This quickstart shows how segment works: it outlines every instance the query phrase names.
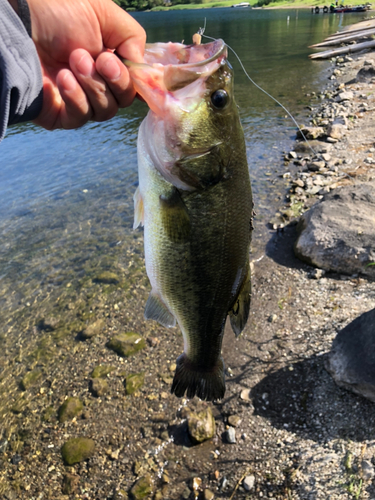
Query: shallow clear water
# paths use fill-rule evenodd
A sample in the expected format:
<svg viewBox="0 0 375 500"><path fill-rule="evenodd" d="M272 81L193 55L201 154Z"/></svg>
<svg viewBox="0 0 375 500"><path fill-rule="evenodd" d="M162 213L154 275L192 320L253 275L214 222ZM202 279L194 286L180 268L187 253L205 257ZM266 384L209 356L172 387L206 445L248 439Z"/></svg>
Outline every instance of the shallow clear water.
<svg viewBox="0 0 375 500"><path fill-rule="evenodd" d="M136 102L130 109L120 111L112 121L100 124L90 123L78 130L47 132L31 124L12 127L0 147L0 312L0 339L2 346L0 357L0 390L6 386L17 371L22 372L23 352L31 352L41 342L40 331L34 328L44 316L61 314L77 298L94 274L104 269L121 273L137 262L143 276L141 232L132 233L133 204L132 197L137 181L136 142L138 126L148 110L143 103ZM318 91L327 77L327 63L310 61L307 56L310 51L307 46L319 41L336 30L340 23L350 24L361 18L355 15L312 15L309 10L257 10L223 9L146 13L136 13L134 17L146 28L149 42L172 40L190 42L192 34L207 20L206 35L222 38L236 50L253 79L286 106L297 117L304 116L303 107L308 103L307 92ZM277 174L282 169L281 152L291 147L295 134L295 127L283 110L250 83L240 69L235 57L229 56L235 71L235 92L246 137L249 164L258 214L253 249L254 254L261 254L268 236L266 222L280 205L284 195L284 187ZM143 304L137 303L141 317ZM131 276L139 276L135 270Z"/></svg>

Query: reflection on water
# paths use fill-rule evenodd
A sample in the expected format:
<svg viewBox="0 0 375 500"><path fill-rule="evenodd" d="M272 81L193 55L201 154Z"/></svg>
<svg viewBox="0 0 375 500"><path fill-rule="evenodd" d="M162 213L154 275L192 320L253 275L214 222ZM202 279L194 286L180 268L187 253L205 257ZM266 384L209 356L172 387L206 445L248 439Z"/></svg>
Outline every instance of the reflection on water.
<svg viewBox="0 0 375 500"><path fill-rule="evenodd" d="M89 318L95 316L95 308L103 308L111 294L120 294L134 321L141 321L147 285L143 264L142 233L132 231L133 204L132 197L137 183L136 138L139 125L146 112L146 106L138 101L130 109L121 111L112 121L102 124L90 123L78 130L47 132L29 124L11 128L1 146L0 191L0 342L0 413L10 422L22 404L18 385L27 370L44 367L56 360ZM206 34L223 38L236 50L254 80L281 101L299 118L306 103L305 92L317 90L326 77L326 63L307 60L308 46L320 40L335 30L341 19L337 16L312 16L309 11L279 11L217 9L200 11L138 13L134 16L147 29L149 41L188 41L207 16ZM284 111L248 82L235 59L231 57L235 72L235 88L246 138L249 164L258 214L253 249L256 256L261 255L267 236L266 222L280 204L284 194L284 187L279 177L282 151L290 148L295 132ZM98 278L103 271L114 272L119 278L119 288ZM347 23L353 22L353 17L347 16Z"/></svg>

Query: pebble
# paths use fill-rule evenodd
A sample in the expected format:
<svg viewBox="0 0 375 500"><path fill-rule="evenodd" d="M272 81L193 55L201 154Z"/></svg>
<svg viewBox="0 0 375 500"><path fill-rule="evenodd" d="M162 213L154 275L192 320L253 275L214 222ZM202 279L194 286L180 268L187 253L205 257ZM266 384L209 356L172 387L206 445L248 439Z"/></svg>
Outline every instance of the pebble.
<svg viewBox="0 0 375 500"><path fill-rule="evenodd" d="M5 453L7 449L8 445L8 440L4 439L3 438L0 442L0 453Z"/></svg>
<svg viewBox="0 0 375 500"><path fill-rule="evenodd" d="M228 424L233 427L237 427L241 422L241 418L237 415L232 415L228 417Z"/></svg>
<svg viewBox="0 0 375 500"><path fill-rule="evenodd" d="M108 390L108 382L104 379L99 378L95 378L90 381L90 386L89 384L91 394L96 397L100 397L104 395Z"/></svg>
<svg viewBox="0 0 375 500"><path fill-rule="evenodd" d="M63 423L68 420L71 420L81 414L83 410L83 405L82 401L78 398L74 397L68 397L61 406L58 411L59 423Z"/></svg>
<svg viewBox="0 0 375 500"><path fill-rule="evenodd" d="M240 394L240 398L244 401L248 401L247 402L251 401L250 394L250 390L248 389L243 389Z"/></svg>
<svg viewBox="0 0 375 500"><path fill-rule="evenodd" d="M214 498L214 493L209 489L205 489L203 493L203 496L204 500L213 500Z"/></svg>
<svg viewBox="0 0 375 500"><path fill-rule="evenodd" d="M243 481L243 486L246 491L250 491L254 488L255 482L255 476L253 475L248 475L250 476L246 476Z"/></svg>
<svg viewBox="0 0 375 500"><path fill-rule="evenodd" d="M89 339L99 334L103 328L104 326L104 321L100 319L88 325L82 330L81 335L83 339Z"/></svg>
<svg viewBox="0 0 375 500"><path fill-rule="evenodd" d="M363 460L361 465L362 471L362 475L365 480L372 480L375 474L375 472L374 467L370 461L364 460Z"/></svg>
<svg viewBox="0 0 375 500"><path fill-rule="evenodd" d="M63 446L61 450L62 456L64 461L66 465L72 465L83 461L89 458L94 453L95 447L95 442L91 439L83 437L76 437L68 440Z"/></svg>
<svg viewBox="0 0 375 500"><path fill-rule="evenodd" d="M317 268L310 272L310 277L314 279L319 279L323 277L325 273L325 271Z"/></svg>
<svg viewBox="0 0 375 500"><path fill-rule="evenodd" d="M12 464L17 465L21 462L22 459L20 455L16 454L12 456L11 461Z"/></svg>
<svg viewBox="0 0 375 500"><path fill-rule="evenodd" d="M209 406L208 408L200 412L195 413L193 412L189 413L187 417L188 429L189 434L194 443L198 444L212 438L215 434L215 420L213 416L212 411Z"/></svg>
<svg viewBox="0 0 375 500"><path fill-rule="evenodd" d="M235 430L233 427L229 427L226 432L226 439L228 443L232 444L236 443L236 439Z"/></svg>
<svg viewBox="0 0 375 500"><path fill-rule="evenodd" d="M272 323L276 321L277 319L277 315L275 314L273 314L268 317L268 322Z"/></svg>

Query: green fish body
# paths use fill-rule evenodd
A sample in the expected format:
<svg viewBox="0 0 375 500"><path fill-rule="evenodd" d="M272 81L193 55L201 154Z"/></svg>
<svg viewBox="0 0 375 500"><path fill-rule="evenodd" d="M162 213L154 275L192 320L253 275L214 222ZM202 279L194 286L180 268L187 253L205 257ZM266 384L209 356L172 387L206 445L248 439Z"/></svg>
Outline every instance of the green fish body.
<svg viewBox="0 0 375 500"><path fill-rule="evenodd" d="M178 359L172 390L177 396L198 397L205 400L221 399L225 391L224 364L220 353L226 319L229 313L232 328L237 336L242 331L248 318L251 292L249 258L252 222L252 197L243 132L233 94L233 75L226 58L226 46L221 39L209 44L193 46L178 44L154 44L146 49L145 64L131 64L129 69L136 89L149 105L150 111L140 127L138 145L139 186L135 194L135 227L144 223L146 269L152 288L145 310L145 319L153 319L168 327L179 324L184 338L184 352Z"/></svg>

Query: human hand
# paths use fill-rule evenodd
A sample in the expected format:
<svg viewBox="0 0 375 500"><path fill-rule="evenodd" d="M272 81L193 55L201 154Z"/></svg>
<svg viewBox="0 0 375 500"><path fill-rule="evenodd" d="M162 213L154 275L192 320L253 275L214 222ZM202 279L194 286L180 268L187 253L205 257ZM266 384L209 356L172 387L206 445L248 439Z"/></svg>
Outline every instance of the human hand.
<svg viewBox="0 0 375 500"><path fill-rule="evenodd" d="M42 110L35 123L50 130L58 128L70 129L79 127L89 120L104 121L114 117L119 107L130 106L135 96L135 92L127 69L112 51L116 50L124 58L137 62L143 62L143 53L146 36L144 30L134 19L111 0L28 0L31 15L32 29L32 37L37 49L42 68L43 78L43 105Z"/></svg>

